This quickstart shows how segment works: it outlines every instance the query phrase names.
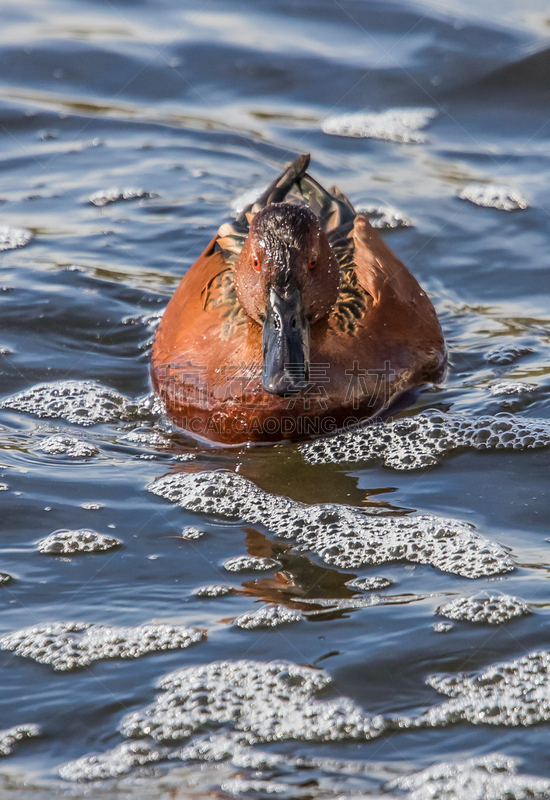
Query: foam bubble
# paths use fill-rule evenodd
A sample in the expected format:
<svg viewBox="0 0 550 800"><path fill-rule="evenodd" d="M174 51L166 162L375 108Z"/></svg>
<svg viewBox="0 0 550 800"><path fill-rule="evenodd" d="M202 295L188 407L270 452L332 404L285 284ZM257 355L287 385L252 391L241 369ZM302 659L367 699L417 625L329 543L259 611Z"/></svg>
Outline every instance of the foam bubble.
<svg viewBox="0 0 550 800"><path fill-rule="evenodd" d="M453 699L415 719L387 719L370 716L348 698L320 699L319 695L331 687L331 679L324 671L287 662L224 661L179 669L164 676L156 683L160 692L153 703L124 717L119 728L125 737L144 739L138 743L125 743L102 755L82 758L62 768L61 774L65 779L80 780L110 777L162 758L214 762L229 760L239 767L258 770L302 765L360 775L365 772L365 763L298 759L255 749L258 744L289 741L368 741L396 728L442 726L459 721L512 725L529 725L550 718L548 683L550 654L541 651L509 663L495 665L474 678L464 675L431 677L429 684ZM464 762L439 764L421 772L393 780L384 788L408 791L414 800L437 797L460 800L470 800L474 797L519 798L536 797L542 786L528 776L515 778L517 761L494 754ZM223 730L212 733L211 728L223 725ZM182 747L178 742L194 737Z"/></svg>
<svg viewBox="0 0 550 800"><path fill-rule="evenodd" d="M14 228L6 226L0 226L0 251L10 250L20 248L28 244L32 238L32 234L29 230L22 228Z"/></svg>
<svg viewBox="0 0 550 800"><path fill-rule="evenodd" d="M128 442L132 444L143 445L155 448L167 449L173 446L173 442L171 438L163 433L152 428L144 427L140 427L133 430L121 437L123 442Z"/></svg>
<svg viewBox="0 0 550 800"><path fill-rule="evenodd" d="M395 601L394 598L387 597L383 599L380 595L371 595L366 597L344 598L329 598L323 597L321 598L299 597L300 603L316 605L321 608L336 609L356 609L370 607L384 603L391 604ZM415 595L413 599L418 600L423 599L423 596ZM407 596L407 601L411 601L411 596Z"/></svg>
<svg viewBox="0 0 550 800"><path fill-rule="evenodd" d="M302 445L300 449L306 463L317 464L362 461L382 461L384 466L402 470L418 469L437 464L441 457L457 449L509 449L522 450L550 446L550 420L525 418L504 413L493 416L472 417L461 414L448 414L433 410L429 410L413 417L404 417L388 423L375 423L329 438Z"/></svg>
<svg viewBox="0 0 550 800"><path fill-rule="evenodd" d="M484 354L484 359L486 362L500 366L508 365L523 357L533 353L533 349L527 346L515 344L507 344L494 347Z"/></svg>
<svg viewBox="0 0 550 800"><path fill-rule="evenodd" d="M152 391L150 393L136 398L133 402L137 408L137 414L136 410L132 409L133 417L152 415L154 416L158 416L165 413L165 407L161 398ZM130 402L132 404L131 399Z"/></svg>
<svg viewBox="0 0 550 800"><path fill-rule="evenodd" d="M205 535L205 531L192 526L185 526L182 530L182 538L188 540L193 540L201 538Z"/></svg>
<svg viewBox="0 0 550 800"><path fill-rule="evenodd" d="M437 114L437 110L429 108L396 108L380 112L346 114L327 118L322 125L323 132L328 134L356 138L372 138L401 143L417 143L426 141L426 137L420 132Z"/></svg>
<svg viewBox="0 0 550 800"><path fill-rule="evenodd" d="M501 625L511 620L531 613L529 607L522 601L516 597L498 593L492 594L481 592L469 597L460 597L438 608L437 613L455 620L461 620L479 623L486 623L494 625Z"/></svg>
<svg viewBox="0 0 550 800"><path fill-rule="evenodd" d="M0 491L8 491L9 489L9 485L6 483L0 483Z"/></svg>
<svg viewBox="0 0 550 800"><path fill-rule="evenodd" d="M40 442L36 449L41 451L49 455L65 455L71 458L87 458L98 454L99 450L96 446L88 442L80 440L74 437L66 435L59 434L48 437Z"/></svg>
<svg viewBox="0 0 550 800"><path fill-rule="evenodd" d="M479 182L472 182L465 187L458 195L460 199L466 200L479 206L495 208L500 210L509 211L524 209L529 206L528 200L518 191L506 186Z"/></svg>
<svg viewBox="0 0 550 800"><path fill-rule="evenodd" d="M40 384L9 397L0 402L0 407L31 414L43 418L62 418L73 424L88 426L100 423L107 423L131 420L137 417L150 415L151 411L147 406L131 400L112 389L89 381L61 381Z"/></svg>
<svg viewBox="0 0 550 800"><path fill-rule="evenodd" d="M225 596L233 594L233 587L226 585L207 585L196 590L195 595L201 598L213 598Z"/></svg>
<svg viewBox="0 0 550 800"><path fill-rule="evenodd" d="M92 194L89 198L90 203L101 207L115 202L149 198L157 196L156 194L145 191L140 188L130 188L111 188L104 190L100 190Z"/></svg>
<svg viewBox="0 0 550 800"><path fill-rule="evenodd" d="M381 716L371 717L349 699L319 700L314 696L330 684L330 677L323 671L282 661L264 662L242 660L233 662L216 662L206 665L180 669L161 678L157 685L162 692L154 703L123 718L120 731L127 737L148 737L161 742L176 742L212 724L231 725L250 744L290 740L334 741L350 739L367 740L378 737L388 726Z"/></svg>
<svg viewBox="0 0 550 800"><path fill-rule="evenodd" d="M77 530L57 530L38 542L37 548L40 553L55 555L70 555L83 553L102 552L121 546L123 542L113 537L104 535L90 529L81 529Z"/></svg>
<svg viewBox="0 0 550 800"><path fill-rule="evenodd" d="M149 485L150 491L192 511L243 520L253 524L262 524L279 536L296 539L299 551L316 553L327 563L350 569L402 560L432 565L442 570L472 578L508 572L514 568L508 553L503 547L476 534L470 525L455 520L433 516L387 517L370 516L360 509L336 504L307 505L265 492L250 481L234 473L217 471L190 474L180 473L165 476ZM228 560L231 565L250 569L250 557L243 556Z"/></svg>
<svg viewBox="0 0 550 800"><path fill-rule="evenodd" d="M312 792L310 788L300 791L301 787L269 780L255 780L240 778L234 778L224 781L221 785L221 790L229 794L236 795L240 795L250 793L264 793L270 795L285 794L291 791L294 798L304 793L308 795Z"/></svg>
<svg viewBox="0 0 550 800"><path fill-rule="evenodd" d="M107 779L129 773L134 768L159 761L166 756L168 750L147 742L124 742L104 754L82 757L61 767L59 771L60 778L70 781L91 781Z"/></svg>
<svg viewBox="0 0 550 800"><path fill-rule="evenodd" d="M485 800L538 800L547 797L550 792L550 781L543 778L517 774L519 759L499 754L490 754L458 762L443 762L411 775L398 778L386 784L385 788L407 791L406 800Z"/></svg>
<svg viewBox="0 0 550 800"><path fill-rule="evenodd" d="M376 591L387 588L393 584L393 581L384 577L378 576L372 576L370 577L356 578L345 582L347 587L361 591Z"/></svg>
<svg viewBox="0 0 550 800"><path fill-rule="evenodd" d="M491 386L491 393L493 396L514 395L529 393L535 391L536 387L527 383L510 381L503 381Z"/></svg>
<svg viewBox="0 0 550 800"><path fill-rule="evenodd" d="M173 752L172 757L178 758L183 761L194 761L215 762L230 760L236 766L244 768L259 770L271 769L277 766L289 764L289 759L283 755L250 748L250 735L237 731L224 731L213 735L199 736L194 738L191 743Z"/></svg>
<svg viewBox="0 0 550 800"><path fill-rule="evenodd" d="M115 658L127 659L136 658L157 651L183 649L204 639L204 631L193 628L163 624L146 624L136 627L119 627L79 622L65 622L39 625L23 629L4 636L0 639L0 649L13 651L18 655L33 659L39 663L52 665L55 670L62 671L87 666L94 661Z"/></svg>
<svg viewBox="0 0 550 800"><path fill-rule="evenodd" d="M414 721L416 727L438 727L458 722L465 721L475 724L484 724L514 726L527 726L550 720L550 653L546 651L536 651L512 661L497 663L476 674L459 673L451 675L436 675L429 678L427 683L439 692L450 697L448 701L427 711Z"/></svg>
<svg viewBox="0 0 550 800"><path fill-rule="evenodd" d="M365 761L300 756L296 757L250 747L248 734L235 731L223 731L208 735L195 737L190 744L173 751L170 757L188 761L198 761L209 762L230 761L234 767L263 771L278 768L299 770L303 776L303 769L312 769L321 770L326 773L338 773L344 776L351 775L355 776L366 775L374 772L379 775L381 764ZM346 800L353 800L347 794Z"/></svg>
<svg viewBox="0 0 550 800"><path fill-rule="evenodd" d="M272 558L245 556L236 556L226 560L223 565L225 569L232 572L251 571L268 571L281 568L282 564L278 561Z"/></svg>
<svg viewBox="0 0 550 800"><path fill-rule="evenodd" d="M368 216L371 226L378 229L393 229L412 226L412 220L397 209L392 206L370 204L360 206L356 208L356 212Z"/></svg>
<svg viewBox="0 0 550 800"><path fill-rule="evenodd" d="M28 739L41 736L42 732L38 725L32 724L24 724L0 731L0 755L4 756L12 753L19 743Z"/></svg>
<svg viewBox="0 0 550 800"><path fill-rule="evenodd" d="M258 770L270 769L278 765L286 764L289 760L282 756L253 749L248 745L250 736L234 731L229 731L195 739L183 748L176 748L164 746L144 740L137 742L125 742L102 754L82 757L61 767L59 774L64 780L79 781L95 781L114 777L125 774L137 767L157 762L162 759L180 760L185 762L192 761L215 762L230 760L234 766Z"/></svg>
<svg viewBox="0 0 550 800"><path fill-rule="evenodd" d="M437 633L447 633L451 631L454 627L453 623L447 622L438 622L433 624L432 625L432 629Z"/></svg>
<svg viewBox="0 0 550 800"><path fill-rule="evenodd" d="M301 612L286 608L284 605L279 604L275 605L265 605L256 611L242 614L233 621L239 627L248 630L263 628L277 627L286 624L299 621L303 618Z"/></svg>

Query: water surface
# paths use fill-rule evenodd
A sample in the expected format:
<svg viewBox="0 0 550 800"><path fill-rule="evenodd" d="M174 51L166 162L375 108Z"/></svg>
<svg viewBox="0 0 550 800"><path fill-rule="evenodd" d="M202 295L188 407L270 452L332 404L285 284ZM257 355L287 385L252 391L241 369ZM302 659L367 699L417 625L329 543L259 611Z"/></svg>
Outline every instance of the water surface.
<svg viewBox="0 0 550 800"><path fill-rule="evenodd" d="M244 192L269 182L287 159L311 151L313 175L328 186L336 182L357 206L391 204L412 221L412 226L384 233L385 239L430 293L447 337L451 368L443 386L422 396L406 416L430 407L473 416L506 412L537 420L550 417L550 242L549 17L544 3L392 3L370 0L183 3L146 0L32 2L2 5L0 40L0 226L28 229L33 237L24 247L0 251L0 391L2 399L45 382L91 380L133 399L149 395L148 346L156 320L187 269ZM34 412L0 411L0 556L0 568L15 580L0 587L2 635L42 623L76 621L133 627L151 621L206 629L207 640L188 649L154 653L137 660L105 659L66 673L1 650L0 728L35 722L44 734L21 745L0 763L5 786L33 784L47 795L79 790L58 778L59 766L85 755L105 752L125 741L117 729L123 717L154 701L156 679L177 668L225 660L286 661L322 667L334 682L323 698L349 697L370 714L415 717L443 700L425 681L433 673L475 671L549 646L549 450L457 450L430 468L406 472L366 463L306 464L297 446L208 451L144 410L89 427L38 415ZM385 515L433 514L472 524L479 534L510 549L515 571L475 581L429 566L399 560L354 570L327 564L318 554L296 551L266 526L187 511L146 490L167 473L222 469L238 472L266 491L306 503L341 503ZM546 723L525 727L462 723L445 727L405 730L367 741L281 743L273 752L310 758L356 759L367 766L364 777L346 777L345 770L279 768L261 773L226 763L198 767L196 761L163 764L93 791L169 796L210 795L233 776L291 783L304 797L378 793L385 780L444 761L501 753L522 758L521 772L550 778ZM421 143L402 144L378 139L331 136L321 130L328 116L398 107L435 109ZM532 613L498 627L457 621L447 635L432 630L440 604L482 590L515 595L531 606ZM118 550L68 557L43 556L36 541L63 529L89 528L122 540ZM457 198L471 181L503 185L524 195L529 207L510 213ZM304 612L301 621L265 631L241 629L232 620L273 601ZM345 586L355 576L384 576L394 583L380 594L402 597L397 603L338 609L336 601L368 596ZM61 433L97 447L97 455L77 457L41 451L41 441ZM279 561L271 571L236 573L224 569L226 559L245 554ZM146 195L98 206L89 196L111 189L141 189ZM208 599L195 596L198 587L219 583L233 586L234 594ZM503 381L526 384L532 391L493 395L491 387ZM505 365L485 358L495 347L517 348ZM200 539L183 539L185 525L206 531ZM333 607L312 606L299 598L333 599ZM167 447L149 435L153 429L169 436ZM257 786L247 796L264 796Z"/></svg>

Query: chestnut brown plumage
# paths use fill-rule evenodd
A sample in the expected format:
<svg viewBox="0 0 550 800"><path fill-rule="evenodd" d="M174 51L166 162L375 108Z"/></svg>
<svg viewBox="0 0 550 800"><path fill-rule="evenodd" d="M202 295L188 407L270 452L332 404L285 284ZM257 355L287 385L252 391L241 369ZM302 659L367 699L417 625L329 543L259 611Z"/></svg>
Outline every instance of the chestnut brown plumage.
<svg viewBox="0 0 550 800"><path fill-rule="evenodd" d="M327 192L306 172L310 157L302 156L284 170L255 203L247 207L232 224L225 223L182 280L163 316L153 343L151 370L154 386L174 422L197 436L223 444L304 439L388 413L401 398L442 377L446 362L444 340L432 303L411 274L388 247L364 215L358 214L336 187Z"/></svg>

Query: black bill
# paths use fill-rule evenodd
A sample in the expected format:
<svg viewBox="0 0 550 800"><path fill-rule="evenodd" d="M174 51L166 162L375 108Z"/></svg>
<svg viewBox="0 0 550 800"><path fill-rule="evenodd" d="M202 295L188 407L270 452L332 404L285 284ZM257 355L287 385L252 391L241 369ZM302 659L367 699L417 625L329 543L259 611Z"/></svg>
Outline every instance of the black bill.
<svg viewBox="0 0 550 800"><path fill-rule="evenodd" d="M306 387L309 376L309 349L310 337L309 324L303 312L300 292L295 290L281 296L274 289L270 288L265 321L263 325L263 370L262 381L264 389L268 392L282 396L299 392Z"/></svg>

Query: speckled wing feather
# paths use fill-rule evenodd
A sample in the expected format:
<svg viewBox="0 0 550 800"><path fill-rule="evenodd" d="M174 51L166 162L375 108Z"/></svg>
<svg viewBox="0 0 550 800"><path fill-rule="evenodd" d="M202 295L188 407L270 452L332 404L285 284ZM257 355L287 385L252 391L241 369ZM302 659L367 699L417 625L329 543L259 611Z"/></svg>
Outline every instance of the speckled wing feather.
<svg viewBox="0 0 550 800"><path fill-rule="evenodd" d="M357 276L355 260L355 247L352 234L353 230L353 223L349 223L329 232L328 238L340 266L341 278L340 290L330 322L332 327L344 334L353 335L367 311L369 296L360 284Z"/></svg>
<svg viewBox="0 0 550 800"><path fill-rule="evenodd" d="M234 226L229 223L225 223L219 228L215 244L215 251L221 252L223 259L223 265L219 272L212 277L202 291L203 309L217 309L224 320L220 333L222 339L226 340L230 339L238 328L246 323L246 314L238 300L234 288L234 265L245 241L246 235L236 230Z"/></svg>

